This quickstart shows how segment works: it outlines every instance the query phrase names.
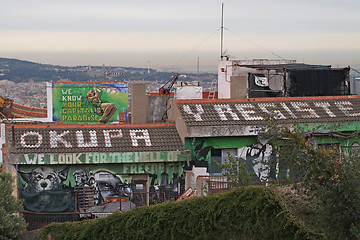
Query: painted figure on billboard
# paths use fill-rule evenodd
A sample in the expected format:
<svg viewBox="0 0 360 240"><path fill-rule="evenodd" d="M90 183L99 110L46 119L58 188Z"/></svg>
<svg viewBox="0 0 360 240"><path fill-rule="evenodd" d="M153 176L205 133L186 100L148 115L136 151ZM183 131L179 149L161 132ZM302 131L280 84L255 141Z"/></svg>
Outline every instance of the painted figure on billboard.
<svg viewBox="0 0 360 240"><path fill-rule="evenodd" d="M86 96L87 100L92 106L95 113L101 117L98 121L99 124L109 122L111 118L115 113L117 109L117 108L114 103L103 103L101 100L102 91L96 87L95 83L94 86L94 90L89 90Z"/></svg>
<svg viewBox="0 0 360 240"><path fill-rule="evenodd" d="M116 121L123 123L127 123L128 103L128 87L127 83L113 82L89 83L73 83L59 83L53 84L52 92L53 114L53 120L68 123L99 123L101 124Z"/></svg>

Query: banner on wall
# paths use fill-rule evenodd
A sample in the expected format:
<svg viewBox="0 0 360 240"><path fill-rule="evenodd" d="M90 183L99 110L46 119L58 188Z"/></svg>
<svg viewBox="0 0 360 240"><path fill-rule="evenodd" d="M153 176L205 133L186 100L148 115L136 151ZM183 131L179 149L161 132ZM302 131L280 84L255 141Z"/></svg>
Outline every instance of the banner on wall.
<svg viewBox="0 0 360 240"><path fill-rule="evenodd" d="M106 123L115 121L118 122L127 123L128 103L128 87L127 83L107 82L109 83L57 83L52 85L53 107L53 120L68 123Z"/></svg>
<svg viewBox="0 0 360 240"><path fill-rule="evenodd" d="M20 156L19 164L32 165L58 165L67 164L65 165L74 164L99 164L122 163L155 163L178 162L183 162L188 161L189 157L189 152L187 151L177 152L173 151L171 152L133 152L121 153L117 152L111 153L79 153L57 154L25 154Z"/></svg>

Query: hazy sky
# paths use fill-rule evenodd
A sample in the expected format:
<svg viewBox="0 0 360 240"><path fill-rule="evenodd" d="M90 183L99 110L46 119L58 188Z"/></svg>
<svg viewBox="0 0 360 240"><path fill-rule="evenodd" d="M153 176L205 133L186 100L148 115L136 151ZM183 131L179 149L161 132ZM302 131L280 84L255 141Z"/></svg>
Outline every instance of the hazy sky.
<svg viewBox="0 0 360 240"><path fill-rule="evenodd" d="M6 57L45 63L70 66L79 65L103 65L141 67L149 67L161 70L168 68L191 71L197 71L198 62L200 71L216 71L220 53L221 3L224 3L224 49L232 59L250 59L259 58L276 59L280 57L312 64L329 64L335 67L351 66L360 69L360 0L227 0L221 1L213 0L183 1L159 0L135 0L131 1L111 0L0 0L0 57Z"/></svg>

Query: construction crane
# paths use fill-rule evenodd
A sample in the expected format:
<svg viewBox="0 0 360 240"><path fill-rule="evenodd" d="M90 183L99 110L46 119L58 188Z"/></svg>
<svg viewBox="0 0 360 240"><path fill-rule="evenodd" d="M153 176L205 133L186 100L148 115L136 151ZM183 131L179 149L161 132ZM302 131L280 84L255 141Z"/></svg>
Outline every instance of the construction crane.
<svg viewBox="0 0 360 240"><path fill-rule="evenodd" d="M159 95L170 95L171 91L173 86L177 80L179 76L178 75L174 75L171 79L162 86L159 90Z"/></svg>

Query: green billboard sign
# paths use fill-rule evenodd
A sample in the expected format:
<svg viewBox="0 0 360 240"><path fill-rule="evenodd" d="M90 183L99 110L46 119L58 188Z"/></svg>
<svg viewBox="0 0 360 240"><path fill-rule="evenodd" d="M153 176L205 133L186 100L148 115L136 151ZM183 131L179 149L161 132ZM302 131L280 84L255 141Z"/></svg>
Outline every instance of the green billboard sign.
<svg viewBox="0 0 360 240"><path fill-rule="evenodd" d="M128 102L128 85L124 83L108 82L110 83L59 83L53 84L52 94L53 108L53 120L68 123L106 123L116 121L125 123L127 122Z"/></svg>

